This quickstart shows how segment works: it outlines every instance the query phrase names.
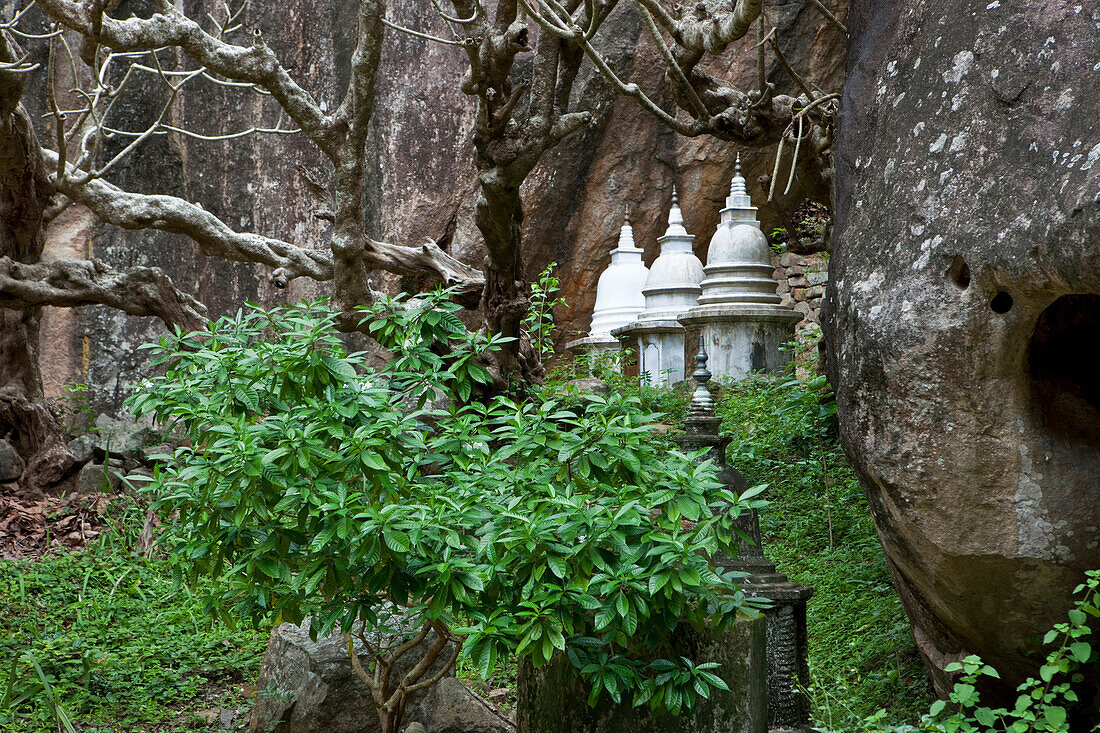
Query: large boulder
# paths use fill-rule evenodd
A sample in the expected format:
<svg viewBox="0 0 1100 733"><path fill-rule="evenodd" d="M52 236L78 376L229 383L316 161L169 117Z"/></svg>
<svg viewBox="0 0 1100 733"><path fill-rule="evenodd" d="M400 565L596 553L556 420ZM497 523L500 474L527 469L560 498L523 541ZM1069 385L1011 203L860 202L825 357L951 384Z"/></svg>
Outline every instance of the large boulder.
<svg viewBox="0 0 1100 733"><path fill-rule="evenodd" d="M299 625L283 623L272 631L257 682L257 701L252 712L249 730L258 733L377 733L380 729L369 690L353 670L347 650L347 643L339 632L310 639L310 622L308 618ZM410 695L404 718L405 723L425 719L430 711L423 704L431 689ZM427 644L422 644L403 656L394 668L394 676L398 679L422 659ZM366 670L373 657L356 637L355 645L361 663ZM374 644L388 646L393 636L370 632ZM429 671L436 674L445 661L442 657Z"/></svg>
<svg viewBox="0 0 1100 733"><path fill-rule="evenodd" d="M1100 209L1100 99L1096 88L1100 41L1100 7L1077 0L1024 0L984 2L852 0L848 70L835 155L837 203L826 326L843 443L862 481L918 645L942 693L947 663L974 651L1001 670L1007 686L1036 671L1034 651L1044 631L1065 616L1072 590L1087 569L1100 566Z"/></svg>

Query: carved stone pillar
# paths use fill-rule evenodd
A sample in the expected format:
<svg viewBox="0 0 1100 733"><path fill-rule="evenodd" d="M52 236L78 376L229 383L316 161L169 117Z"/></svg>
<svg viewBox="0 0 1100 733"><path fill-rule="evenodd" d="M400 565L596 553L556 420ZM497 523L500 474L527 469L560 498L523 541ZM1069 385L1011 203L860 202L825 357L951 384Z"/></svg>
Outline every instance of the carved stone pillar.
<svg viewBox="0 0 1100 733"><path fill-rule="evenodd" d="M764 555L757 511L750 510L739 517L740 528L751 541L741 540L737 558L719 558L723 565L749 574L740 582L747 596L771 599L772 605L766 612L767 708L769 733L809 733L809 702L802 690L809 684L806 607L814 589L790 581ZM729 440L718 435L720 420L713 412L713 402L707 384L712 374L706 369L707 356L702 346L696 358L698 367L692 376L697 382L683 436L677 440L685 450L709 449L708 457L718 465L720 480L739 494L748 488L744 476L724 461L724 452Z"/></svg>

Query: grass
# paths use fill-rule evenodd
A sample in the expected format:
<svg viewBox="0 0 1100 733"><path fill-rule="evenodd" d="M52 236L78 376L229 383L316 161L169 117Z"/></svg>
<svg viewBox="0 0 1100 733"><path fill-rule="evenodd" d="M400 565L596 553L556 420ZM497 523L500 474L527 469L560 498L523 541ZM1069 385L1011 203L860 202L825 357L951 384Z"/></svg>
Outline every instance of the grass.
<svg viewBox="0 0 1100 733"><path fill-rule="evenodd" d="M133 555L117 535L110 535L85 549L31 560L0 562L0 729L14 733L45 731L177 731L221 728L208 720L211 710L225 709L237 712L237 724L243 724L268 633L249 629L233 630L212 621L204 611L201 590L176 585L165 561Z"/></svg>
<svg viewBox="0 0 1100 733"><path fill-rule="evenodd" d="M823 377L806 380L756 378L727 386L718 404L724 432L734 438L727 455L730 463L743 473L751 485L768 483L769 508L760 514L766 554L788 576L817 590L808 605L809 655L813 717L826 730L855 730L862 719L884 708L890 720L916 722L933 699L908 623L895 591L859 481L842 453L835 431L835 405L830 401Z"/></svg>

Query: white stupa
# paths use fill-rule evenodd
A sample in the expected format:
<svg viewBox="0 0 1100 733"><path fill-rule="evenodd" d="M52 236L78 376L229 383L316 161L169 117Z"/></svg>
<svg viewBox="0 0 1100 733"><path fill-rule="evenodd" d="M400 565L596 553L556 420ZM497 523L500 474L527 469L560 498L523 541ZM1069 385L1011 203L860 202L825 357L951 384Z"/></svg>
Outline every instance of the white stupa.
<svg viewBox="0 0 1100 733"><path fill-rule="evenodd" d="M739 380L752 371L775 369L789 361L790 355L780 348L792 339L794 327L804 316L781 304L772 272L768 242L760 227L742 176L738 156L726 206L721 212L721 220L710 242L701 293L696 306L681 312L679 322L690 328L699 327L702 345L709 357L708 366L714 375L727 375Z"/></svg>
<svg viewBox="0 0 1100 733"><path fill-rule="evenodd" d="M628 217L621 228L617 247L611 251L611 263L599 278L590 332L590 336L611 338L611 331L634 321L647 305L642 291L650 271L642 262L643 250L635 245L632 228Z"/></svg>
<svg viewBox="0 0 1100 733"><path fill-rule="evenodd" d="M677 316L695 305L701 292L700 283L704 276L703 265L691 250L694 237L685 230L683 217L674 188L667 230L658 240L660 247L659 257L652 263L644 288L645 308L634 322L613 332L623 344L637 349L640 372L654 383L672 384L686 378L685 333L683 326L677 321Z"/></svg>
<svg viewBox="0 0 1100 733"><path fill-rule="evenodd" d="M569 342L565 347L576 355L588 354L593 358L603 353L621 350L619 341L611 335L612 330L622 327L634 321L645 307L645 300L642 289L650 272L642 260L643 250L635 245L632 228L628 216L621 227L617 246L611 250L611 261L598 280L595 302L589 336Z"/></svg>

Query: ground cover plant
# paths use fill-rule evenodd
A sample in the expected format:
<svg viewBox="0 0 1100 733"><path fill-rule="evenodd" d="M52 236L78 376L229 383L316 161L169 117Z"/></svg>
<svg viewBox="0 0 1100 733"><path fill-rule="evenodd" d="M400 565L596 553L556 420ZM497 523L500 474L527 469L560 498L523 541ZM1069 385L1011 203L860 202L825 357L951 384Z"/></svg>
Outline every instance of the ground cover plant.
<svg viewBox="0 0 1100 733"><path fill-rule="evenodd" d="M109 532L81 550L65 550L36 559L0 561L0 730L22 733L77 730L89 732L180 731L206 727L204 715L224 713L242 721L251 705L250 697L267 634L248 628L233 629L209 618L203 609L202 587L177 586L165 559L147 559L129 551L134 537ZM126 498L115 500L116 525L140 528L145 511L130 511Z"/></svg>
<svg viewBox="0 0 1100 733"><path fill-rule="evenodd" d="M428 645L425 661L387 685L401 651L372 648L365 633L358 635L375 657L367 667L351 662L372 696L384 731L398 730L406 695L439 679L426 671L437 658L447 667L463 656L487 677L500 659L515 655L541 666L560 650L591 690L591 701L603 695L676 715L724 684L711 665L660 657L676 625L721 627L740 613L755 613L736 584L737 574L715 567L714 553L733 550L735 517L753 503L717 483L714 465L676 451L672 443L652 430L655 417L632 395L557 395L552 392L478 397L492 380L479 360L502 340L467 331L444 292L416 300L384 299L363 314L369 331L394 357L374 370L345 348L335 327L338 313L320 304L244 312L211 325L205 332L170 337L154 350L166 373L147 382L129 403L134 411L180 427L190 439L157 471L150 488L164 513L177 513L162 540L183 577L213 579L207 599L213 612L240 622L299 621L309 615L317 634L377 627L396 605Z"/></svg>

